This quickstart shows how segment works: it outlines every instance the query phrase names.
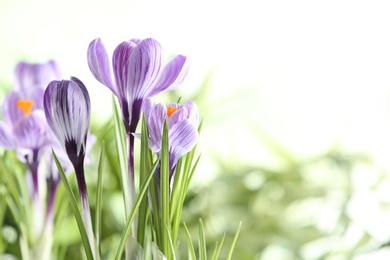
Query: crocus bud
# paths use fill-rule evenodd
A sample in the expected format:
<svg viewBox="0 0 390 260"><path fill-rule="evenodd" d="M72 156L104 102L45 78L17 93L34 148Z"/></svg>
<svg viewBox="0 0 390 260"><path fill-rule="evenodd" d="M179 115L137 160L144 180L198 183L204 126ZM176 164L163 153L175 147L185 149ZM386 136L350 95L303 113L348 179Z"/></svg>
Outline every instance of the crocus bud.
<svg viewBox="0 0 390 260"><path fill-rule="evenodd" d="M79 79L72 77L71 80L52 81L47 88L44 95L44 108L47 121L50 128L65 151L68 155L70 160L75 167L78 165L83 164L86 148L86 142L90 119L90 100L88 92L85 86Z"/></svg>

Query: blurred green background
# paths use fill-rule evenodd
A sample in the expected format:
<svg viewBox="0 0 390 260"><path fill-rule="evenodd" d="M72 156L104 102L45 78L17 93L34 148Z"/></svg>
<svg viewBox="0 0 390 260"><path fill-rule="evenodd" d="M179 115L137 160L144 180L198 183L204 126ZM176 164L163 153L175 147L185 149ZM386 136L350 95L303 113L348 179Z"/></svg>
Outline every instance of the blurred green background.
<svg viewBox="0 0 390 260"><path fill-rule="evenodd" d="M190 74L180 89L160 98L171 102L182 96L182 101L195 100L199 106L204 123L199 147L202 157L187 198L183 218L196 238L198 218L202 216L210 247L227 232L226 245L230 243L238 224L242 220L241 232L233 259L390 259L390 224L390 159L390 36L390 5L385 1L159 1L44 1L0 0L0 100L12 86L14 67L20 59L39 63L53 58L59 63L64 79L75 75L84 82L90 92L92 103L92 132L106 141L109 156L115 156L114 144L106 140L112 140L111 97L109 90L94 79L88 68L86 54L89 43L97 37L101 37L109 53L125 39L153 37L162 43L167 58L174 54L187 55L191 61ZM105 188L105 235L109 244L111 235L120 230L122 206L114 157L108 160ZM75 228L74 236L57 226L58 238L73 246L76 255L80 246L75 224L69 214L69 220ZM93 196L95 179L92 174L88 176ZM95 159L100 151L98 142L92 152ZM2 228L3 236L8 237L9 228ZM89 168L93 174L95 165ZM66 254L72 255L72 247Z"/></svg>

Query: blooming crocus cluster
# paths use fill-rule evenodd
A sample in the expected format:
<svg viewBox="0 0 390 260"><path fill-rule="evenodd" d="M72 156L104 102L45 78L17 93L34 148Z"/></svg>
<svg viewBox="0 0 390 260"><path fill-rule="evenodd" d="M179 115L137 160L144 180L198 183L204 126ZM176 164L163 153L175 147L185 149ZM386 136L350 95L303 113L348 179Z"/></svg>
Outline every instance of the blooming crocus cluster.
<svg viewBox="0 0 390 260"><path fill-rule="evenodd" d="M88 63L91 71L97 80L109 88L118 97L122 112L122 116L126 131L128 142L128 163L130 198L130 206L134 203L135 197L134 170L134 138L133 134L136 130L140 117L142 105L145 100L154 96L164 91L176 89L182 82L187 74L188 70L188 61L186 57L181 55L175 55L164 67L163 62L164 58L163 54L163 50L159 42L151 38L141 40L135 39L125 41L118 45L114 51L111 66L108 55L102 41L98 38L91 42L88 49Z"/></svg>
<svg viewBox="0 0 390 260"><path fill-rule="evenodd" d="M120 175L125 208L126 224L116 251L115 259L120 259L126 247L126 259L141 258L143 251L140 246L147 246L151 241L156 242L151 245L153 258L173 259L180 222L181 211L184 203L184 197L197 162L193 166L194 148L198 140L199 111L194 102L166 105L154 102L151 98L163 92L176 89L182 83L188 72L188 58L182 55L176 55L165 64L162 47L159 42L152 38L142 39L132 39L121 43L115 48L111 60L102 42L99 38L92 41L89 45L87 53L89 68L96 79L111 90L118 100L120 112L115 108L115 130L120 168ZM96 238L93 229L87 187L84 172L84 164L88 159L87 154L95 138L89 134L91 102L86 86L77 77L72 77L68 80L61 80L56 63L51 61L40 64L21 62L15 68L15 89L6 96L2 109L4 121L0 121L0 144L2 148L16 150L18 157L27 167L27 183L31 183L33 207L33 222L28 220L28 212L23 212L26 196L21 196L16 192L15 201L19 202L19 198L24 198L17 205L22 211L26 223L21 223L21 234L25 226L34 226L37 232L32 235L29 230L20 237L22 257L28 259L50 259L53 240L54 206L55 197L58 184L62 180L78 225L88 259L100 259L101 241L100 225L101 219L103 162L99 161L96 200ZM142 137L139 174L135 179L134 155L135 137ZM76 200L65 173L75 171L80 202ZM145 131L141 135L136 133L137 128L142 112L144 116L143 127ZM123 122L127 141L127 152L120 129ZM191 151L181 168L181 158ZM18 218L16 209L11 209L16 221ZM46 178L47 186L39 179ZM104 148L100 158L104 159ZM12 178L6 180L12 184ZM137 187L134 180L139 180Z"/></svg>

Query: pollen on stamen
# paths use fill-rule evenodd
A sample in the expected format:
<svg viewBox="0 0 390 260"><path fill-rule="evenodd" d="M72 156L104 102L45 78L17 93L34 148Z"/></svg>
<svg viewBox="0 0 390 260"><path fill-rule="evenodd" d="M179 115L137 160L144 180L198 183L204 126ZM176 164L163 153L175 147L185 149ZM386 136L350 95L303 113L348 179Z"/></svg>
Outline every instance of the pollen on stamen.
<svg viewBox="0 0 390 260"><path fill-rule="evenodd" d="M178 108L172 106L168 106L167 109L167 114L169 118L177 109L178 111Z"/></svg>
<svg viewBox="0 0 390 260"><path fill-rule="evenodd" d="M31 112L32 108L34 104L35 103L31 100L23 99L19 99L16 104L17 108L19 108L25 115L29 115Z"/></svg>

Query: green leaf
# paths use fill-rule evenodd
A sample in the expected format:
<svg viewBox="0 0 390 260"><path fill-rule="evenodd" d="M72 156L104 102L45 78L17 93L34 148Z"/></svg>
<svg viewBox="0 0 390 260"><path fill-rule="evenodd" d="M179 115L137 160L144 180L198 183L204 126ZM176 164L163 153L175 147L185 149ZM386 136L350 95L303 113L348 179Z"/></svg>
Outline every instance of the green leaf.
<svg viewBox="0 0 390 260"><path fill-rule="evenodd" d="M95 223L96 245L100 256L101 253L101 227L102 205L103 183L103 174L105 153L104 146L104 140L103 142L99 160L98 169L98 179L97 183L96 202Z"/></svg>
<svg viewBox="0 0 390 260"><path fill-rule="evenodd" d="M126 243L127 237L128 236L131 229L131 225L134 218L139 208L141 202L146 193L149 184L153 176L158 163L158 161L156 161L153 166L147 177L142 184L138 195L129 215L125 228L123 232L116 251L115 258L115 259L120 260Z"/></svg>
<svg viewBox="0 0 390 260"><path fill-rule="evenodd" d="M130 201L130 187L128 187L129 184L128 167L126 143L125 131L121 115L116 101L114 95L113 98L114 121L115 137L118 157L120 168L120 174L121 178L120 178L122 189L126 217L129 215L131 199Z"/></svg>
<svg viewBox="0 0 390 260"><path fill-rule="evenodd" d="M170 211L169 200L170 196L169 171L169 151L168 128L168 124L166 120L165 120L164 124L162 140L161 156L160 177L160 198L161 220L162 242L162 246L161 251L166 255L167 259L171 259L170 255L169 242L168 232L171 228L169 209Z"/></svg>
<svg viewBox="0 0 390 260"><path fill-rule="evenodd" d="M53 149L52 151L54 158L56 164L61 177L62 183L63 183L68 196L68 199L76 220L79 228L80 233L84 247L84 249L86 253L87 259L94 259L93 256L85 227L82 218L81 213L76 200L73 192L67 180L66 176L62 167Z"/></svg>
<svg viewBox="0 0 390 260"><path fill-rule="evenodd" d="M217 260L219 256L220 252L222 248L222 244L223 245L226 234L227 233L225 233L222 238L221 242L220 243L218 248L218 241L216 244L215 251L215 255L213 252L213 256L212 259L213 259Z"/></svg>
<svg viewBox="0 0 390 260"><path fill-rule="evenodd" d="M194 248L191 237L190 233L185 223L183 221L183 223L185 230L187 240L188 248L189 260L196 260L196 257Z"/></svg>
<svg viewBox="0 0 390 260"><path fill-rule="evenodd" d="M6 198L8 207L9 207L20 231L26 237L31 238L30 229L31 231L31 219L30 215L32 211L31 204L31 198L29 197L28 190L25 179L19 168L14 165L18 162L12 157L10 152L6 152L3 158L4 162L8 162L8 166L0 160L0 173L2 177L2 180L5 184L8 196ZM22 224L23 224L25 228L22 228Z"/></svg>
<svg viewBox="0 0 390 260"><path fill-rule="evenodd" d="M173 259L175 260L176 258L175 254L175 250L172 240L171 236L170 231L168 228L169 227L165 227L168 229L167 230L169 241L170 250L171 250L170 252L172 256Z"/></svg>
<svg viewBox="0 0 390 260"><path fill-rule="evenodd" d="M149 171L152 166L151 153L148 147L148 137L149 135L146 123L145 117L143 115L142 119L141 142L140 162L140 166L139 183L141 184L147 176ZM147 228L147 217L149 208L147 196L145 196L142 200L139 208L137 228L137 239L139 243L143 246L145 246L145 232Z"/></svg>
<svg viewBox="0 0 390 260"><path fill-rule="evenodd" d="M204 227L202 219L199 219L199 259L202 260L207 260L207 254L206 241Z"/></svg>
<svg viewBox="0 0 390 260"><path fill-rule="evenodd" d="M176 199L178 200L177 205L172 217L172 226L173 240L175 244L177 239L180 224L180 220L184 202L189 186L190 182L195 171L195 170L200 158L200 155L197 159L194 165L190 171L190 165L192 164L193 156L194 152L195 154L195 149L193 149L190 153L186 155L185 162L185 166L182 172L177 172L176 170L175 174L181 174L182 176L182 180L179 189L180 189L178 198Z"/></svg>
<svg viewBox="0 0 390 260"><path fill-rule="evenodd" d="M176 214L178 208L180 191L181 191L183 187L182 182L183 184L183 175L181 171L183 159L179 159L174 173L173 176L174 177L173 184L171 199L170 210L171 214L174 215Z"/></svg>
<svg viewBox="0 0 390 260"><path fill-rule="evenodd" d="M229 252L227 259L228 260L230 260L232 256L234 249L236 243L240 232L242 222L240 222L236 232L230 249Z"/></svg>

